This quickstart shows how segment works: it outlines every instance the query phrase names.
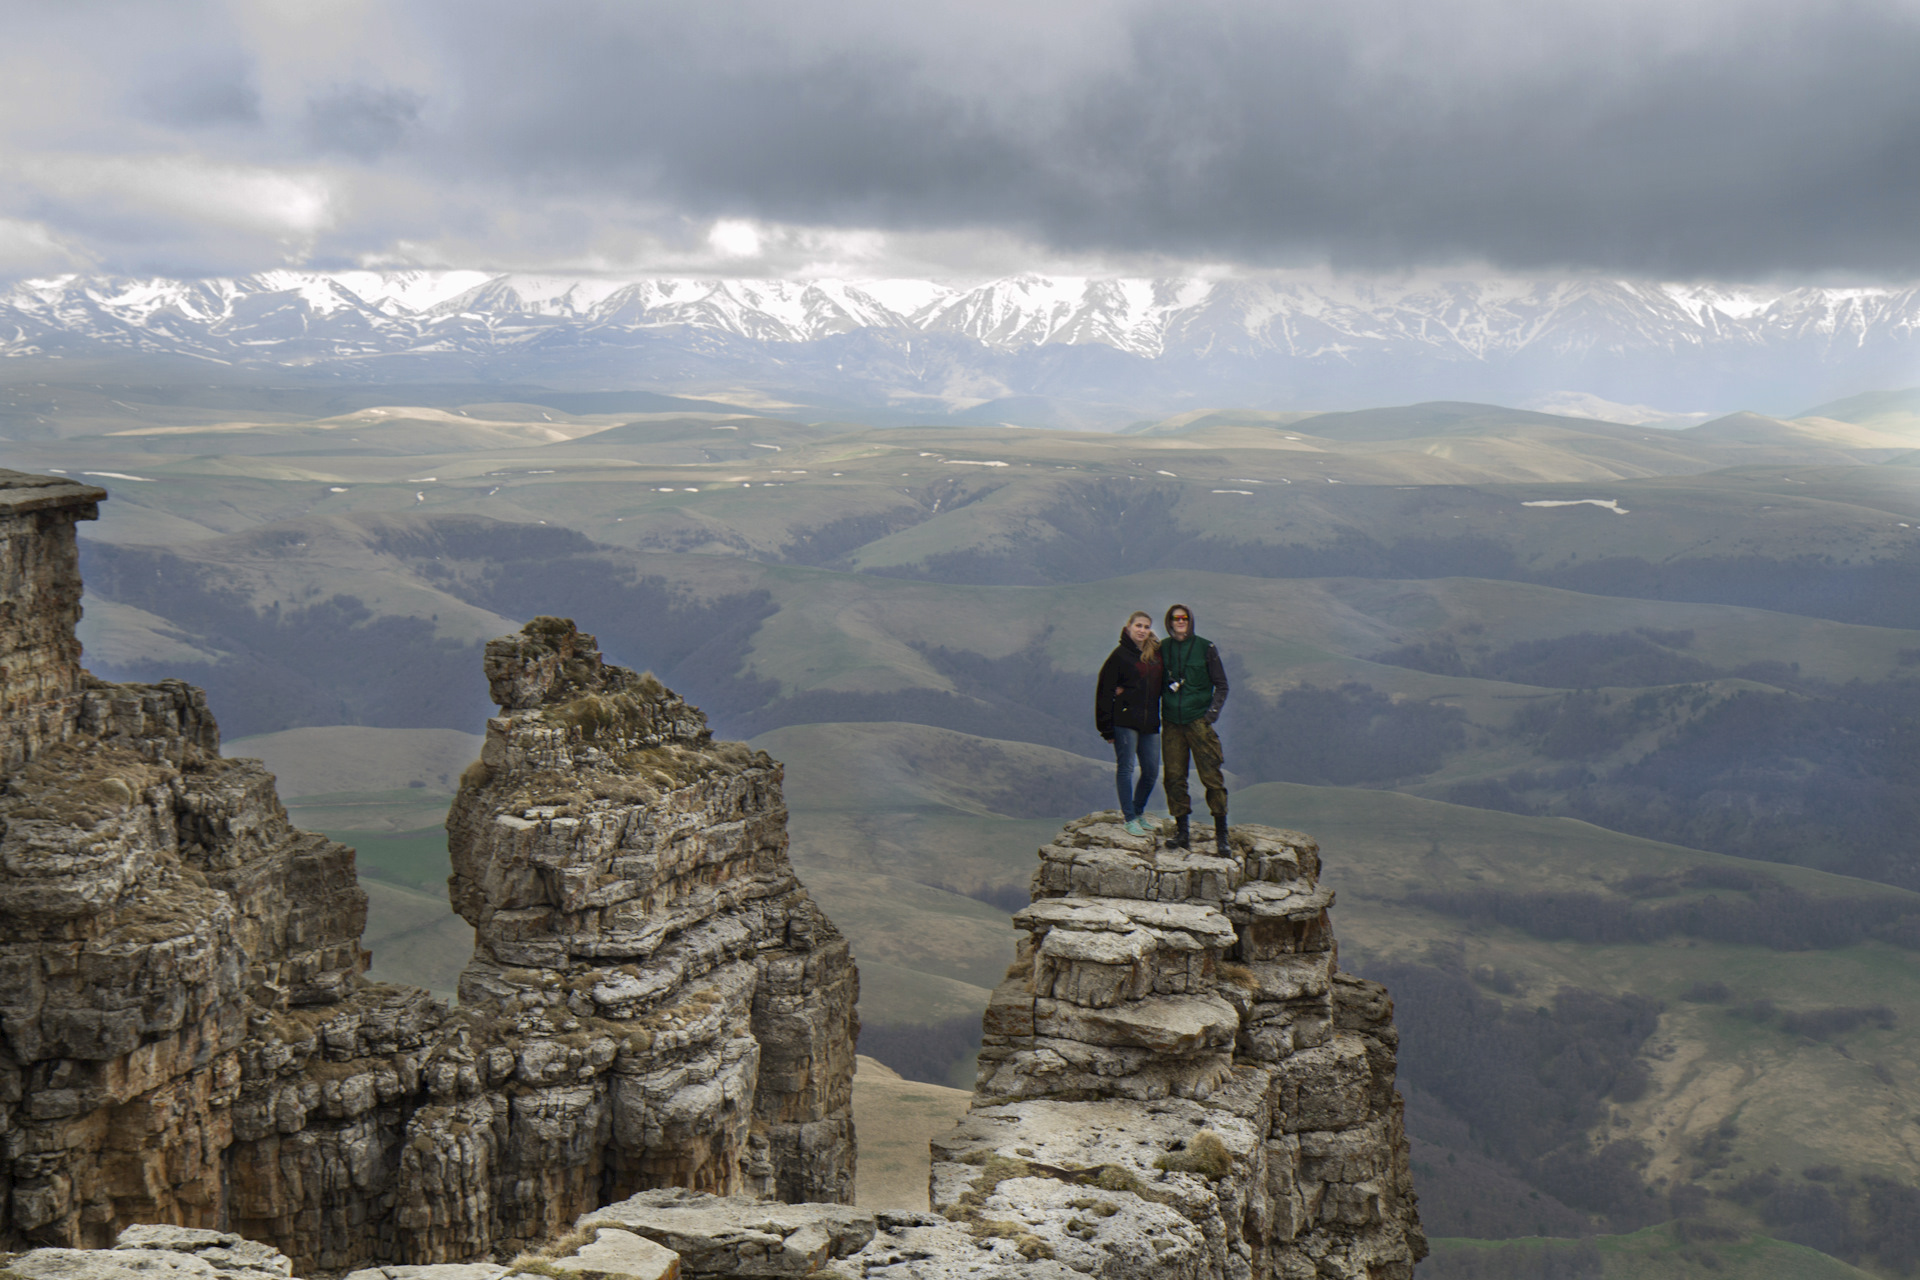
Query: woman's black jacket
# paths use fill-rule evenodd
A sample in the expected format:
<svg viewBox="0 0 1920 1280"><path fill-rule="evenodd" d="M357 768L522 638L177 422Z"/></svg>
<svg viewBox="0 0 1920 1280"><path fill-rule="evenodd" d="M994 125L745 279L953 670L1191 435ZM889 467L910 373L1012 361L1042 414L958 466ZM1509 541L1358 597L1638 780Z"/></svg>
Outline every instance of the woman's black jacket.
<svg viewBox="0 0 1920 1280"><path fill-rule="evenodd" d="M1161 690L1163 666L1157 657L1152 662L1142 662L1139 646L1128 636L1124 636L1100 669L1096 688L1095 711L1096 727L1103 739L1112 740L1116 725L1143 733L1158 733L1160 729Z"/></svg>

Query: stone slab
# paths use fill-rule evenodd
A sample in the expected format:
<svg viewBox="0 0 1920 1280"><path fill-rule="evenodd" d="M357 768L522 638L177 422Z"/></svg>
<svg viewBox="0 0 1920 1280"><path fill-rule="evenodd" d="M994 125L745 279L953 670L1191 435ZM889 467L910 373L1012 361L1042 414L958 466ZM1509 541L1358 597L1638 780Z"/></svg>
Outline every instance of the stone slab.
<svg viewBox="0 0 1920 1280"><path fill-rule="evenodd" d="M1183 1056L1231 1045L1240 1022L1236 1009L1218 996L1207 994L1196 996L1155 996L1105 1009L1094 1009L1043 998L1034 1002L1035 1035L1080 1041L1086 1044L1141 1048L1163 1055Z"/></svg>
<svg viewBox="0 0 1920 1280"><path fill-rule="evenodd" d="M593 1241L569 1256L552 1259L550 1265L556 1270L579 1276L581 1280L677 1280L681 1272L680 1255L634 1232L601 1227Z"/></svg>
<svg viewBox="0 0 1920 1280"><path fill-rule="evenodd" d="M875 1214L846 1206L751 1201L713 1196L676 1188L645 1192L580 1218L581 1227L612 1227L635 1233L678 1254L687 1276L722 1275L749 1277L809 1276L830 1261L855 1253L871 1240L876 1229Z"/></svg>

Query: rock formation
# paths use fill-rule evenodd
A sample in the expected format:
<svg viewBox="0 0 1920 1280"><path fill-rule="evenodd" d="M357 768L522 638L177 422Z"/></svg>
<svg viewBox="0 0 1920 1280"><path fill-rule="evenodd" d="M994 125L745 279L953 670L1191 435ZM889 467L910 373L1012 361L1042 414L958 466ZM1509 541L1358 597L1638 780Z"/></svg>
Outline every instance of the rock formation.
<svg viewBox="0 0 1920 1280"><path fill-rule="evenodd" d="M856 980L846 945L796 882L787 861L779 766L737 744L713 744L701 715L650 679L601 664L591 639L552 619L488 647L488 674L504 707L450 817L456 905L476 926L476 949L455 1014L417 990L368 982L360 939L366 908L350 848L292 827L258 761L225 759L202 693L180 682L113 686L80 669L75 520L94 518L101 489L0 471L0 692L5 712L0 799L0 1245L105 1246L137 1222L233 1233L277 1247L302 1272L469 1259L523 1248L612 1199L662 1185L844 1201L853 1184L850 1090Z"/></svg>
<svg viewBox="0 0 1920 1280"><path fill-rule="evenodd" d="M1111 812L1075 821L1041 851L1032 904L1013 918L1024 932L1013 967L989 1003L974 1104L966 1122L934 1144L932 1207L1035 1256L1058 1258L1081 1271L1131 1257L1143 1274L1237 1278L1250 1276L1405 1277L1426 1250L1414 1207L1401 1102L1394 1085L1396 1035L1385 988L1339 972L1316 844L1298 833L1248 825L1231 829L1229 858L1161 847L1157 836L1133 837Z"/></svg>
<svg viewBox="0 0 1920 1280"><path fill-rule="evenodd" d="M934 1143L930 1198L937 1213L869 1213L834 1206L754 1204L675 1190L651 1191L588 1215L582 1227L635 1233L679 1254L683 1278L801 1276L817 1272L874 1280L945 1280L963 1275L1045 1280L1091 1275L1121 1280L1408 1280L1427 1247L1415 1212L1397 1090L1391 1002L1381 986L1339 973L1316 845L1301 834L1252 825L1232 828L1230 858L1166 849L1155 836L1131 837L1111 811L1073 822L1041 852L1032 904L1014 917L1024 935L1014 964L989 1004L974 1103L966 1121Z"/></svg>
<svg viewBox="0 0 1920 1280"><path fill-rule="evenodd" d="M476 928L476 952L460 983L462 1008L487 1025L486 1083L535 1091L542 1123L584 1146L580 1153L538 1152L519 1177L542 1179L547 1230L641 1188L670 1186L798 1200L851 1201L854 1165L851 1097L857 980L847 945L797 881L789 864L780 765L738 743L714 743L702 716L653 679L602 663L593 638L545 617L486 647L487 678L504 714L489 721L481 761L467 772L449 818L453 904Z"/></svg>
<svg viewBox="0 0 1920 1280"><path fill-rule="evenodd" d="M1386 991L1339 972L1315 844L1297 833L1242 825L1226 858L1169 849L1101 814L1074 822L1042 851L1015 964L991 998L971 1115L934 1145L930 1213L869 1213L853 1208L852 1058L857 980L847 947L791 873L777 763L739 744L713 742L702 716L652 679L603 664L593 638L546 617L486 647L486 672L500 709L448 815L454 906L476 929L455 1012L417 990L368 982L352 849L292 827L258 761L224 759L201 692L179 682L111 686L80 669L74 528L106 494L62 480L0 471L0 695L6 706L0 797L0 1247L44 1246L5 1261L20 1280L256 1280L359 1269L349 1280L502 1280L512 1273L593 1280L830 1275L915 1280L953 1277L1406 1280L1425 1249L1412 1201Z"/></svg>
<svg viewBox="0 0 1920 1280"><path fill-rule="evenodd" d="M50 478L0 474L6 769L0 800L0 1127L7 1142L0 1177L6 1240L101 1245L128 1223L164 1222L209 1228L225 1220L276 1240L268 1221L313 1235L302 1257L321 1257L320 1235L357 1235L369 1212L328 1222L329 1202L352 1198L324 1166L336 1159L363 1173L373 1156L343 1110L341 1065L360 1047L353 1030L364 1022L384 1053L415 1045L438 1012L423 996L363 982L367 956L358 944L367 909L349 848L291 827L259 762L220 759L217 728L200 692L180 682L112 686L79 668L75 520L94 518L103 491ZM281 1098L280 1080L312 1060L303 1096ZM415 1088L389 1065L379 1102ZM296 1140L302 1154L288 1163L277 1148Z"/></svg>
<svg viewBox="0 0 1920 1280"><path fill-rule="evenodd" d="M1338 971L1315 843L1300 834L1248 825L1231 830L1231 858L1177 851L1127 833L1112 812L1073 822L1042 851L1033 904L1014 917L1026 937L986 1016L986 1041L971 1115L933 1145L932 1213L871 1212L840 1205L769 1203L679 1189L651 1190L588 1214L552 1258L523 1259L521 1271L605 1269L650 1280L667 1276L663 1253L683 1280L815 1276L867 1280L1075 1280L1408 1280L1426 1248L1414 1208L1394 1070L1396 1039L1385 989Z"/></svg>

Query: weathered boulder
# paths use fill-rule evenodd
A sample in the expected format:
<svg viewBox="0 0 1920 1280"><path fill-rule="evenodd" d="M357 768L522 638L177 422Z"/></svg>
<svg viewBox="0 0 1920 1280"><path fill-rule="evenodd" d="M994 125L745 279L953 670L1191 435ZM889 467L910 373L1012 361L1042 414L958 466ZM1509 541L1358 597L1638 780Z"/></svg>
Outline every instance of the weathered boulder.
<svg viewBox="0 0 1920 1280"><path fill-rule="evenodd" d="M9 1260L6 1271L25 1280L284 1280L292 1275L292 1261L276 1250L227 1232L159 1225L135 1225L121 1232L112 1249L42 1248Z"/></svg>
<svg viewBox="0 0 1920 1280"><path fill-rule="evenodd" d="M850 1207L822 1204L779 1204L674 1189L646 1192L588 1215L579 1224L586 1229L610 1227L637 1234L677 1254L685 1276L800 1277L815 1274L834 1260L852 1256L873 1239L876 1227L875 1215Z"/></svg>

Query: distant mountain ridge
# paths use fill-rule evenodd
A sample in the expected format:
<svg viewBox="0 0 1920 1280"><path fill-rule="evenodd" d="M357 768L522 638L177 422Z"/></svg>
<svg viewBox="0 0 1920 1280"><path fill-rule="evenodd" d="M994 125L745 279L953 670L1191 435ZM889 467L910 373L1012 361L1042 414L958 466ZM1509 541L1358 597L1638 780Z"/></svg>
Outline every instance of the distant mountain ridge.
<svg viewBox="0 0 1920 1280"><path fill-rule="evenodd" d="M23 281L0 293L0 356L27 361L157 357L350 377L547 376L682 388L742 380L850 403L929 401L918 408L949 415L1022 395L1169 406L1226 391L1267 405L1329 407L1394 398L1499 398L1576 387L1618 400L1667 401L1677 410L1766 402L1776 411L1908 377L1920 352L1920 288L1757 288L1594 279L1388 281L1324 276L1219 280L1016 276L966 288L923 280L609 279L476 272L280 271L204 280L69 276Z"/></svg>

